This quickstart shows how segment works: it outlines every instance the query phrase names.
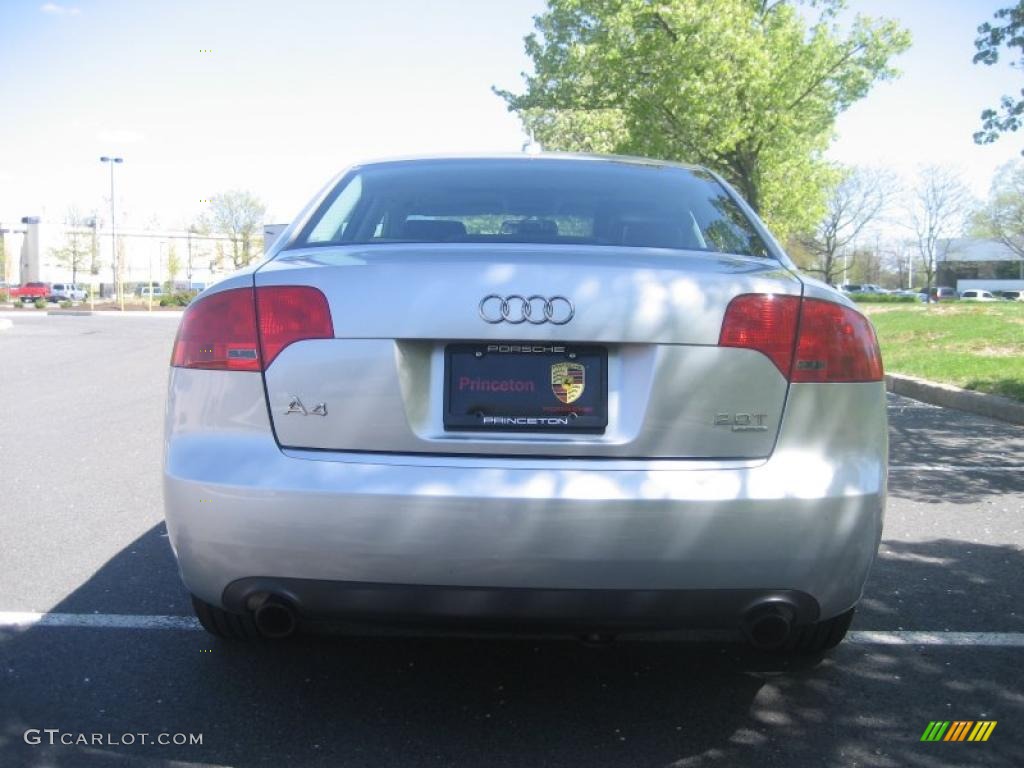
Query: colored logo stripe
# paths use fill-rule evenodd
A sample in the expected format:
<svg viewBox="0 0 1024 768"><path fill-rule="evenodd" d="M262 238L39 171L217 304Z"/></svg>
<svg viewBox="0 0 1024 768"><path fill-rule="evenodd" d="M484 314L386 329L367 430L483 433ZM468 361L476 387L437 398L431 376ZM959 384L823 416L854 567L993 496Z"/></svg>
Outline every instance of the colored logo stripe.
<svg viewBox="0 0 1024 768"><path fill-rule="evenodd" d="M987 741L998 721L930 721L919 741Z"/></svg>
<svg viewBox="0 0 1024 768"><path fill-rule="evenodd" d="M973 721L954 721L951 726L944 739L944 741L962 741L966 736L971 725L973 725Z"/></svg>
<svg viewBox="0 0 1024 768"><path fill-rule="evenodd" d="M920 741L937 741L941 739L950 725L950 721L930 721Z"/></svg>
<svg viewBox="0 0 1024 768"><path fill-rule="evenodd" d="M987 741L998 721L978 721L978 722L968 738L968 741Z"/></svg>

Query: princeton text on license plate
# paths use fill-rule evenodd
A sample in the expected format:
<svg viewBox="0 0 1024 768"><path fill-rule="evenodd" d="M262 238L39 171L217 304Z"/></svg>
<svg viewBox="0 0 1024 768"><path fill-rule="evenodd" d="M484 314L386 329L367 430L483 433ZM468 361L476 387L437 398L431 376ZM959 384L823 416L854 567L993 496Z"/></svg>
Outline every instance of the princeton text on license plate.
<svg viewBox="0 0 1024 768"><path fill-rule="evenodd" d="M607 425L607 349L598 346L539 343L488 343L449 344L445 352L445 400L444 423L447 430L531 431L602 433Z"/></svg>

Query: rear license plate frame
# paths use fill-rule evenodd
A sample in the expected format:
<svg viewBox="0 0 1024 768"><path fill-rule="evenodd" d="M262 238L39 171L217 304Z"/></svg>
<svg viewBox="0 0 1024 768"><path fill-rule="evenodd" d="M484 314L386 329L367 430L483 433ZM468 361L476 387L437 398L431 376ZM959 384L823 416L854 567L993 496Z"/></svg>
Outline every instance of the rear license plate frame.
<svg viewBox="0 0 1024 768"><path fill-rule="evenodd" d="M452 342L445 346L443 421L445 431L468 431L502 433L529 432L548 434L604 434L608 424L608 347L588 344L491 342ZM582 392L569 402L563 401L554 390L552 366L562 363L584 367ZM510 388L516 383L532 383L533 388L520 396L513 390L489 390L465 395L455 383L456 376L465 376L471 380L474 375L481 386L508 381ZM480 380L479 374L490 361L501 361L491 364L494 379ZM478 397L483 408L471 413L466 403L466 398ZM571 397L575 389L559 387L566 397ZM529 394L537 395L532 404L523 402ZM509 371L518 372L518 379L506 378ZM571 367L566 369L567 376L579 376ZM511 402L506 405L499 403L503 396Z"/></svg>

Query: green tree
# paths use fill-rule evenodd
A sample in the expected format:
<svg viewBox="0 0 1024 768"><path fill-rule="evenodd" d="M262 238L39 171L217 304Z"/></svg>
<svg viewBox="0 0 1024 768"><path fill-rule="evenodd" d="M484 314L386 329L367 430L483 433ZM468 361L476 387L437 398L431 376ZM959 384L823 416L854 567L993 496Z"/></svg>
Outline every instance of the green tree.
<svg viewBox="0 0 1024 768"><path fill-rule="evenodd" d="M825 282L835 284L843 267L841 259L854 245L865 228L879 217L896 186L896 181L892 174L881 170L866 168L849 168L840 170L834 183L827 187L825 213L812 231L798 239L804 250L811 258L811 263L803 266L806 270L819 276ZM872 254L873 264L878 261L877 254ZM858 278L865 282L874 282L874 280Z"/></svg>
<svg viewBox="0 0 1024 768"><path fill-rule="evenodd" d="M168 247L166 264L167 272L167 291L173 293L175 289L176 276L181 273L182 265L181 260L178 256L175 243L171 241Z"/></svg>
<svg viewBox="0 0 1024 768"><path fill-rule="evenodd" d="M958 175L949 169L936 166L921 169L916 186L906 202L905 213L905 226L910 229L919 258L919 265L925 279L925 292L930 293L936 273L949 250L951 239L961 235L970 216L974 202L969 191Z"/></svg>
<svg viewBox="0 0 1024 768"><path fill-rule="evenodd" d="M213 196L209 212L202 217L199 228L204 231L226 235L230 238L231 256L235 268L240 268L249 264L253 259L262 254L262 227L266 212L266 205L249 191L233 190Z"/></svg>
<svg viewBox="0 0 1024 768"><path fill-rule="evenodd" d="M991 186L988 199L976 214L973 220L975 234L997 240L1011 250L1021 259L1020 272L1024 277L1024 162L1016 161L1003 166L997 171Z"/></svg>
<svg viewBox="0 0 1024 768"><path fill-rule="evenodd" d="M973 62L991 65L998 63L1000 50L1003 46L1015 56L1014 66L1024 66L1024 0L1020 0L1016 5L1000 9L993 15L997 23L986 22L978 27L978 36L975 41L976 52ZM1024 119L1024 88L1019 97L1004 95L1000 102L1000 109L987 108L981 113L982 129L974 134L974 141L979 144L993 143L1004 133L1018 131ZM1017 48L1019 53L1012 51Z"/></svg>
<svg viewBox="0 0 1024 768"><path fill-rule="evenodd" d="M65 232L64 242L61 247L51 249L51 254L59 264L71 270L73 283L77 283L78 274L92 258L92 234L88 229L88 221L79 212L77 208L71 207L67 212L64 220Z"/></svg>
<svg viewBox="0 0 1024 768"><path fill-rule="evenodd" d="M843 33L835 20L844 0L818 0L803 15L792 0L550 0L546 11L535 18L536 31L524 40L534 67L522 94L496 90L545 149L615 152L705 164L724 175L782 236L812 228L822 209L822 191L832 175L821 155L831 141L836 115L867 94L874 83L896 75L888 61L909 46L909 34L892 21L857 17ZM808 13L818 14L809 28L803 19Z"/></svg>

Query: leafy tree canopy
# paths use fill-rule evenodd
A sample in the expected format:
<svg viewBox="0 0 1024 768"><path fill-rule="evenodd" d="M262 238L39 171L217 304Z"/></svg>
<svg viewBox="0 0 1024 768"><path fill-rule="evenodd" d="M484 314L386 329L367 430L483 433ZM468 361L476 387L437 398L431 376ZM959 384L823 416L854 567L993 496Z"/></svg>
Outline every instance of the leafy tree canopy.
<svg viewBox="0 0 1024 768"><path fill-rule="evenodd" d="M526 51L535 65L522 94L495 90L546 149L626 153L705 164L723 174L782 236L812 228L822 210L823 191L832 174L821 155L831 140L836 116L867 93L875 82L895 76L890 59L910 46L909 34L892 21L858 17L842 32L835 19L843 0L809 2L805 13L817 15L809 27L795 0L548 0L547 11L535 18L536 32L526 38Z"/></svg>
<svg viewBox="0 0 1024 768"><path fill-rule="evenodd" d="M890 172L879 169L862 167L837 169L835 182L826 188L825 213L813 231L797 238L802 251L813 259L803 265L807 271L818 274L825 282L836 283L841 267L840 258L855 247L857 239L871 223L878 219L898 186L895 176Z"/></svg>
<svg viewBox="0 0 1024 768"><path fill-rule="evenodd" d="M974 218L974 230L976 234L998 240L1024 259L1024 162L1018 161L1004 165L999 169L992 183L988 199Z"/></svg>
<svg viewBox="0 0 1024 768"><path fill-rule="evenodd" d="M263 221L266 214L266 206L260 199L248 191L240 190L233 190L214 195L211 200L209 212L200 217L197 227L200 231L229 235L232 261L236 268L244 267L261 254L262 244Z"/></svg>
<svg viewBox="0 0 1024 768"><path fill-rule="evenodd" d="M979 26L975 46L978 52L974 56L973 62L992 65L998 62L1000 49L1004 47L1011 52L1016 49L1014 67L1024 65L1024 0L1015 5L998 10L994 15L997 23L986 22ZM974 141L980 145L995 142L1003 133L1018 131L1024 119L1024 88L1019 97L1002 96L999 110L989 108L981 113L982 129L974 134Z"/></svg>

